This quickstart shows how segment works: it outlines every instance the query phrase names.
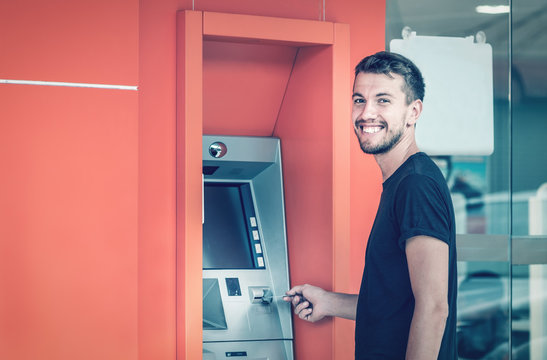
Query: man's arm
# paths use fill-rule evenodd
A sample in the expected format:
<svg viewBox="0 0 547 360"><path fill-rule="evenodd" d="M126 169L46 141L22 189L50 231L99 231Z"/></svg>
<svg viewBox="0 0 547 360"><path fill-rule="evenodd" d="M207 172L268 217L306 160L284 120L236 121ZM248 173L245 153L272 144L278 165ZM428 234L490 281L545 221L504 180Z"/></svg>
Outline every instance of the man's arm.
<svg viewBox="0 0 547 360"><path fill-rule="evenodd" d="M332 316L341 317L346 319L355 320L356 316L356 312L358 295L329 292L321 288L306 284L296 286L286 292L287 297L283 298L287 301L291 301L294 307L294 311L300 318L311 322L315 322L322 319L326 316Z"/></svg>
<svg viewBox="0 0 547 360"><path fill-rule="evenodd" d="M449 311L447 299L448 295L448 267L449 249L447 244L435 238L426 236L415 236L406 241L406 253L412 289L415 300L415 307L410 329L406 355L407 360L421 359L437 359Z"/></svg>

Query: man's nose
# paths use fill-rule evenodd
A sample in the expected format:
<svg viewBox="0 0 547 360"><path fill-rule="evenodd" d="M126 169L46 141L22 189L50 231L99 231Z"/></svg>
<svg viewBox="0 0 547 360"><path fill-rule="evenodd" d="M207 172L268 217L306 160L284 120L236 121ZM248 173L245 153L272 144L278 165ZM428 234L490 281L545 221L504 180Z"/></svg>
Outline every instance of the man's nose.
<svg viewBox="0 0 547 360"><path fill-rule="evenodd" d="M366 102L363 106L361 110L357 119L358 120L372 120L376 119L377 115L377 108L370 102Z"/></svg>

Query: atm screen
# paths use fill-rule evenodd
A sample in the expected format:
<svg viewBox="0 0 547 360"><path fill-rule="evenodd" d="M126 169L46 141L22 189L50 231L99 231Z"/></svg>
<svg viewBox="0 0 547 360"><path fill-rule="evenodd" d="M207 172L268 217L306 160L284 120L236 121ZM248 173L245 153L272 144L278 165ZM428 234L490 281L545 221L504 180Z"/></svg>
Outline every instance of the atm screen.
<svg viewBox="0 0 547 360"><path fill-rule="evenodd" d="M254 208L249 184L225 183L204 183L204 211L205 215L203 229L203 269L252 269L256 268L250 241L248 220L249 216L254 216Z"/></svg>

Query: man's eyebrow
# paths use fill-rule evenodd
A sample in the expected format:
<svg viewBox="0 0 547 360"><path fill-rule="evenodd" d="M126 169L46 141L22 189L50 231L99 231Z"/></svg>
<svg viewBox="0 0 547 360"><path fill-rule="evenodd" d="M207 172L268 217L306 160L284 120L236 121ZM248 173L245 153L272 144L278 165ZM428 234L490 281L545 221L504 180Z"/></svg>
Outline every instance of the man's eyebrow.
<svg viewBox="0 0 547 360"><path fill-rule="evenodd" d="M389 97L393 97L393 95L387 92L380 92L375 95L375 97L385 97L385 96ZM356 92L352 94L352 97L365 97L360 93Z"/></svg>
<svg viewBox="0 0 547 360"><path fill-rule="evenodd" d="M383 96L393 97L393 95L389 93L385 92L380 92L382 93L378 93L377 92L376 97L385 97Z"/></svg>

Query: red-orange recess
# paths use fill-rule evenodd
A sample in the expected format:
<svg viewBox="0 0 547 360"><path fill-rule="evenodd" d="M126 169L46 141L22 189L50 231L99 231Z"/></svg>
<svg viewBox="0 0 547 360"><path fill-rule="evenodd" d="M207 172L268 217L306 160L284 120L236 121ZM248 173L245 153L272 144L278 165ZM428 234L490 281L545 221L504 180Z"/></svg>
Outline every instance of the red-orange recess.
<svg viewBox="0 0 547 360"><path fill-rule="evenodd" d="M293 284L308 281L336 291L349 291L349 175L349 81L349 29L347 25L315 21L184 11L178 17L177 90L177 272L177 352L179 357L188 359L201 356L201 257L201 151L201 137L205 129L226 134L273 135L281 138L283 155L290 271ZM204 86L202 76L208 69L202 56L203 41L209 39L214 34L214 41L245 42L247 47L233 45L246 54L234 66L227 57L226 68L237 68L237 80L252 76L259 94L261 85L271 74L271 61L263 61L255 55L257 42L262 47L264 43L276 45L272 53L281 52L280 81L277 85L281 92L274 92L279 109L277 113L265 112L268 116L240 120L240 110L226 111L228 103L215 110L201 110L216 107L223 101L215 101L226 92L231 99L238 98L241 106L254 106L247 98L250 94L243 81L229 83L222 75L222 60L210 67L217 72ZM315 326L302 322L295 322L295 352L297 357L321 358L330 353L333 358L351 346L352 340L343 326L334 327L331 320ZM252 133L244 124L248 121L264 125L257 128L272 129L272 133ZM205 54L230 53L230 46L216 44ZM316 342L318 338L334 338L338 341ZM214 95L204 104L210 90ZM258 69L247 76L250 67Z"/></svg>

